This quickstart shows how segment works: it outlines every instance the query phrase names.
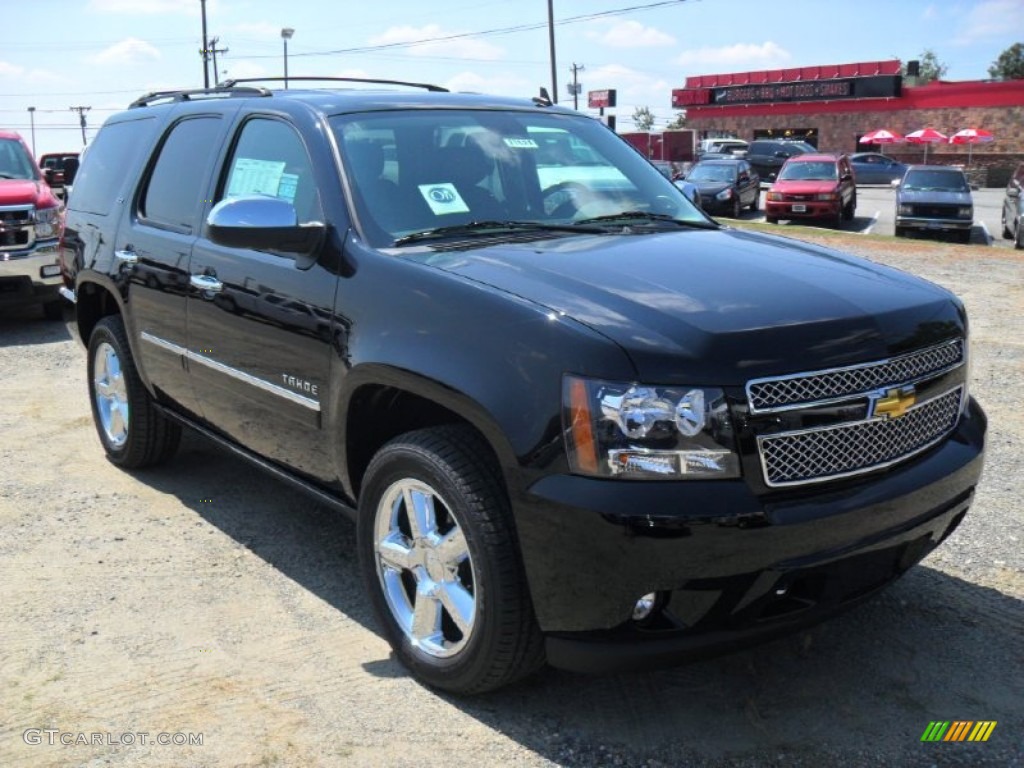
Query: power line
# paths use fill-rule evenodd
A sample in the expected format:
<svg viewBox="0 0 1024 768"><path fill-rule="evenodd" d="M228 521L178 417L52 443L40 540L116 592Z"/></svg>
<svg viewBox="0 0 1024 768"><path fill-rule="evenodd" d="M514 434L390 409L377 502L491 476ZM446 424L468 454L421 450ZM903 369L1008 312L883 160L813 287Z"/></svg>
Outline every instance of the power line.
<svg viewBox="0 0 1024 768"><path fill-rule="evenodd" d="M472 32L467 32L409 41L398 42L323 51L291 53L290 57L313 57L367 52L416 46L467 38L509 34L548 28L548 22L540 22ZM639 11L680 4L688 0L663 0L657 2L568 17L554 22L554 26L572 24ZM273 55L257 55L237 58L258 59L277 58Z"/></svg>

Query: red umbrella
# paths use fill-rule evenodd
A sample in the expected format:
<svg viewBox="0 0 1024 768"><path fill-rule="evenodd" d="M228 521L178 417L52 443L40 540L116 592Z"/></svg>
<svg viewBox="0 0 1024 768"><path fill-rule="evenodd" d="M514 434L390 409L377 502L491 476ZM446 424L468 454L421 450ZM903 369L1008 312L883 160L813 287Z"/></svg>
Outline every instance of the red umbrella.
<svg viewBox="0 0 1024 768"><path fill-rule="evenodd" d="M974 128L965 128L952 135L949 139L950 144L967 144L969 148L969 155L968 164L970 164L972 154L973 144L978 143L986 143L994 141L994 136L986 130Z"/></svg>
<svg viewBox="0 0 1024 768"><path fill-rule="evenodd" d="M921 143L925 144L924 161L927 162L928 144L933 143L946 142L948 138L946 135L932 128L925 128L910 133L906 135L906 141L913 143Z"/></svg>
<svg viewBox="0 0 1024 768"><path fill-rule="evenodd" d="M885 145L886 144L902 142L905 139L900 135L886 129L877 129L866 134L860 138L860 143ZM884 145L882 149L884 155Z"/></svg>

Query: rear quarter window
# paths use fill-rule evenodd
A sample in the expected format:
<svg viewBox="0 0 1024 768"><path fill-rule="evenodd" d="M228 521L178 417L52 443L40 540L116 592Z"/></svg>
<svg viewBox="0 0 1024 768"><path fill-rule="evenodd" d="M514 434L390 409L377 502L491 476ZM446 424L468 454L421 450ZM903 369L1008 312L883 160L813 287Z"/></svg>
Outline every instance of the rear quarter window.
<svg viewBox="0 0 1024 768"><path fill-rule="evenodd" d="M69 204L72 209L100 215L107 215L112 209L115 201L132 178L132 170L137 167L141 155L150 145L157 123L151 116L122 122L106 124L86 150L81 167L75 178L74 191Z"/></svg>

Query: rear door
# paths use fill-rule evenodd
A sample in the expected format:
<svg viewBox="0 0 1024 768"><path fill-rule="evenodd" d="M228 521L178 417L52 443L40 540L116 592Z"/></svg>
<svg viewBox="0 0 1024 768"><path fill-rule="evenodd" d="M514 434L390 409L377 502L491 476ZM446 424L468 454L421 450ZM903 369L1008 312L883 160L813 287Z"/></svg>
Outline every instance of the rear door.
<svg viewBox="0 0 1024 768"><path fill-rule="evenodd" d="M192 252L188 306L190 368L205 420L219 431L260 454L326 483L336 476L320 434L322 407L327 395L337 271L316 256L297 258L265 250L227 248L200 236ZM293 203L300 223L325 221L313 163L306 145L295 125L282 115L252 114L239 121L212 195L213 201L243 195L271 195ZM318 161L322 173L330 172L330 163Z"/></svg>

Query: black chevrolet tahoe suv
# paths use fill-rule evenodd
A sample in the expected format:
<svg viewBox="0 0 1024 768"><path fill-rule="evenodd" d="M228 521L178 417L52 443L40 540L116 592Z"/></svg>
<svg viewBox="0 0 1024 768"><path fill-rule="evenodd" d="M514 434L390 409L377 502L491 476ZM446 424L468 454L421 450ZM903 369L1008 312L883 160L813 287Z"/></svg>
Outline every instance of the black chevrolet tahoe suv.
<svg viewBox="0 0 1024 768"><path fill-rule="evenodd" d="M150 94L107 120L84 158L69 204L61 253L66 297L74 301L78 333L87 350L89 396L100 441L112 463L130 471L164 462L175 452L182 426L201 432L356 520L358 555L375 612L399 659L424 682L467 694L506 685L547 663L575 671L612 671L671 664L791 632L848 608L898 577L952 533L969 509L982 467L985 415L968 393L968 330L963 306L951 293L915 277L818 246L720 226L697 209L641 155L597 121L549 103L382 84L315 89L294 79L288 91L235 82L211 91Z"/></svg>

